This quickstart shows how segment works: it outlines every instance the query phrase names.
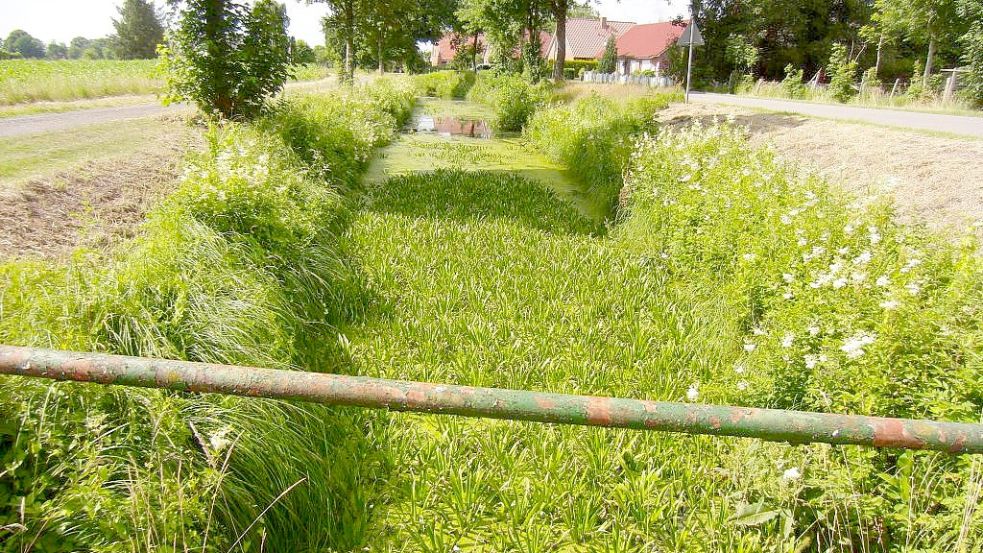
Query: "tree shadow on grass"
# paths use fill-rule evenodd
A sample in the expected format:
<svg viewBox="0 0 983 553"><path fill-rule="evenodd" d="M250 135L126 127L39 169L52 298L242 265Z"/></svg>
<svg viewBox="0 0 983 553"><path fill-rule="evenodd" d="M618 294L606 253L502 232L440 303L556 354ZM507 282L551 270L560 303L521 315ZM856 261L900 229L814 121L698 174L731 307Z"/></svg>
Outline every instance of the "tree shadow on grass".
<svg viewBox="0 0 983 553"><path fill-rule="evenodd" d="M586 216L543 184L528 179L512 171L484 171L438 170L433 172L408 174L394 177L372 188L368 193L365 208L376 212L402 215L406 217L440 219L469 223L493 220L502 220L532 229L555 234L592 234L598 232L600 225Z"/></svg>

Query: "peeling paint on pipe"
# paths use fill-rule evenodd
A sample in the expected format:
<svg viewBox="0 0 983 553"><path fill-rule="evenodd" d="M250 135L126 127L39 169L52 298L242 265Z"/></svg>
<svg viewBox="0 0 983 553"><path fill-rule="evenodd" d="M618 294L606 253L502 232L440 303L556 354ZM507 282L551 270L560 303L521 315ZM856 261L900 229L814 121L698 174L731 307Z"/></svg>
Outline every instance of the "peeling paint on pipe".
<svg viewBox="0 0 983 553"><path fill-rule="evenodd" d="M0 346L0 374L94 383L164 389L194 393L213 393L423 413L724 436L734 436L797 444L818 442L904 449L931 449L957 454L983 454L983 425L958 423L665 402L433 384L362 377L279 370L5 346Z"/></svg>

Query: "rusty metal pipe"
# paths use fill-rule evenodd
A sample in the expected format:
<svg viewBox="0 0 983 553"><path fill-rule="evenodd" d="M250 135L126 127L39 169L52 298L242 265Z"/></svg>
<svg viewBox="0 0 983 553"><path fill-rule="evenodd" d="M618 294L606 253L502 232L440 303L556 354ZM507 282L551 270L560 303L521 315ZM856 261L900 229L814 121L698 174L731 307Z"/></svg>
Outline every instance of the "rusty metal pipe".
<svg viewBox="0 0 983 553"><path fill-rule="evenodd" d="M373 378L257 368L5 346L0 346L0 374L172 390L181 392L212 393L437 414L725 436L733 436L799 444L816 442L873 446L883 448L928 449L958 454L983 454L983 425L958 423L665 402L422 383Z"/></svg>

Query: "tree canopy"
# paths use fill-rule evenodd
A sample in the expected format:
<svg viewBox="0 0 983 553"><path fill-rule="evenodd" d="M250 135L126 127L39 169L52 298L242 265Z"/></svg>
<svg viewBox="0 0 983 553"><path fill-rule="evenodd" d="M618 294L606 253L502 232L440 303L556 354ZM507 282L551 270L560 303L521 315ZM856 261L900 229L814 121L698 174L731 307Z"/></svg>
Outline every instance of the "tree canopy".
<svg viewBox="0 0 983 553"><path fill-rule="evenodd" d="M164 28L159 16L153 3L146 0L125 0L118 10L120 18L112 20L116 31L115 44L117 55L120 59L150 59L156 57L157 46L163 42Z"/></svg>

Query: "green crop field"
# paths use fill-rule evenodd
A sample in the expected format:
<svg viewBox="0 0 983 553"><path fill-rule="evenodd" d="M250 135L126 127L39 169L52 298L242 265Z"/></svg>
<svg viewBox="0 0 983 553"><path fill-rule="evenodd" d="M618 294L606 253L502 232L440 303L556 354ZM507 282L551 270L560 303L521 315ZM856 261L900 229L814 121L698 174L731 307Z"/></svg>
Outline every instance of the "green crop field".
<svg viewBox="0 0 983 553"><path fill-rule="evenodd" d="M0 60L0 106L35 102L64 101L126 95L155 94L161 89L162 79L156 72L157 60ZM304 81L321 79L328 76L328 69L315 64L295 66L294 79Z"/></svg>
<svg viewBox="0 0 983 553"><path fill-rule="evenodd" d="M0 343L482 386L686 402L978 422L983 405L983 264L977 243L962 243L895 220L889 205L860 205L830 184L749 145L745 131L723 122L662 128L655 115L679 95L650 93L627 101L588 94L570 100L550 84L531 85L517 78L444 73L290 97L255 122L212 125L200 151L189 152L183 176L130 243L108 252L81 251L69 260L12 259L0 264ZM979 456L828 446L384 412L275 401L1 378L0 390L0 551L154 551L621 552L980 551L983 546L983 465ZM414 109L419 114L487 124L496 133L485 138L405 131Z"/></svg>

